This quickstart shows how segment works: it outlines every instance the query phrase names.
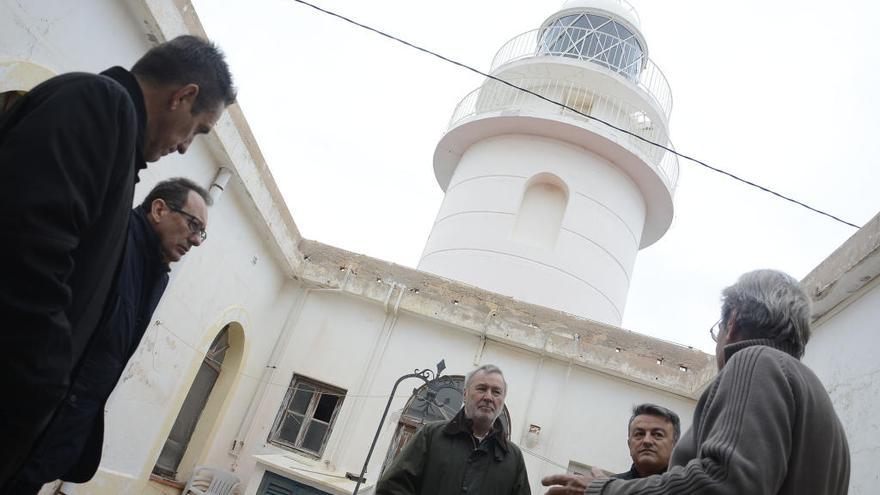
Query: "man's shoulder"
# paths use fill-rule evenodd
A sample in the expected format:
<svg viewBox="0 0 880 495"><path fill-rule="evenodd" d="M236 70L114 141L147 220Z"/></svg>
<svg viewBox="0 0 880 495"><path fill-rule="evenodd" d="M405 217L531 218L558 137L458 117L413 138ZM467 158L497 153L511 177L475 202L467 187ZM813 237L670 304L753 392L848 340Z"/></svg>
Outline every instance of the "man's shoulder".
<svg viewBox="0 0 880 495"><path fill-rule="evenodd" d="M799 360L786 352L767 345L752 345L736 352L725 366L730 365L734 367L744 366L767 367L780 367L795 364L800 364Z"/></svg>
<svg viewBox="0 0 880 495"><path fill-rule="evenodd" d="M103 90L111 93L124 94L128 93L120 83L113 79L104 75L84 72L70 72L49 78L32 89L31 94L96 90Z"/></svg>
<svg viewBox="0 0 880 495"><path fill-rule="evenodd" d="M83 72L72 72L53 77L34 87L26 96L35 105L40 105L42 101L48 104L62 105L68 109L79 107L88 107L90 115L95 116L95 102L102 102L97 108L104 107L110 109L121 109L134 115L135 106L127 89L119 82L109 77L103 75Z"/></svg>

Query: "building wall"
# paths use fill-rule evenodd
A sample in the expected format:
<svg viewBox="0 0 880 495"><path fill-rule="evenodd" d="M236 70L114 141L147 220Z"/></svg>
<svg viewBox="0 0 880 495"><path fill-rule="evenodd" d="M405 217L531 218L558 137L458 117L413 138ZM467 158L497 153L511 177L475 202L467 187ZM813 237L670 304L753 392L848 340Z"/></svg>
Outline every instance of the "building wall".
<svg viewBox="0 0 880 495"><path fill-rule="evenodd" d="M829 393L846 431L851 453L851 474L850 493L857 495L875 493L880 482L880 447L875 440L880 433L880 424L877 420L880 407L880 363L875 352L880 346L880 279L875 279L871 284L852 297L848 304L815 326L803 360L819 376Z"/></svg>
<svg viewBox="0 0 880 495"><path fill-rule="evenodd" d="M540 479L544 476L565 471L570 460L623 472L631 464L626 444L626 427L632 405L642 402L656 402L679 412L685 429L689 426L696 401L651 389L548 357L542 359L539 353L488 340L484 347L480 335L437 320L405 313L394 315L393 300L387 313L381 304L365 301L348 294L328 290L309 292L300 313L289 324L290 342L256 420L238 472L244 479L261 472L252 455L279 453L336 474L359 473L395 379L416 369L431 368L441 359L446 359L446 375L463 375L479 364L494 363L504 370L510 389L506 402L512 421L512 440L523 448L533 492L541 494ZM291 379L295 373L345 389L347 395L320 463L266 442ZM399 387L366 474L369 485L376 481L400 414L413 389L422 384L413 378ZM527 440L526 434L531 424L542 427L536 442Z"/></svg>

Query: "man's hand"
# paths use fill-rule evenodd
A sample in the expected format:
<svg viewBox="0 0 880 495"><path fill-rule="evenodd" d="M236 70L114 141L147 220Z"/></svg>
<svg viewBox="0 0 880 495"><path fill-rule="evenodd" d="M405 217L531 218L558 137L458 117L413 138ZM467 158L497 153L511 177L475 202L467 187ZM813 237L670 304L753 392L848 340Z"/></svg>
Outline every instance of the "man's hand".
<svg viewBox="0 0 880 495"><path fill-rule="evenodd" d="M542 485L551 487L544 495L583 495L588 485L595 479L605 477L605 474L599 469L593 466L591 474L585 475L561 474L548 476L542 479Z"/></svg>

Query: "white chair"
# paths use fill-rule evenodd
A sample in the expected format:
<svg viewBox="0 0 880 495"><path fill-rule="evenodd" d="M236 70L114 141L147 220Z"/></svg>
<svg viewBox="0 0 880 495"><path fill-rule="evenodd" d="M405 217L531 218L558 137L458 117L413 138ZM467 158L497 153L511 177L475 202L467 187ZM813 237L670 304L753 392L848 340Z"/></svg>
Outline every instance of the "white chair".
<svg viewBox="0 0 880 495"><path fill-rule="evenodd" d="M181 495L234 495L240 493L240 479L234 474L224 470L203 466L196 467L190 479L184 489Z"/></svg>

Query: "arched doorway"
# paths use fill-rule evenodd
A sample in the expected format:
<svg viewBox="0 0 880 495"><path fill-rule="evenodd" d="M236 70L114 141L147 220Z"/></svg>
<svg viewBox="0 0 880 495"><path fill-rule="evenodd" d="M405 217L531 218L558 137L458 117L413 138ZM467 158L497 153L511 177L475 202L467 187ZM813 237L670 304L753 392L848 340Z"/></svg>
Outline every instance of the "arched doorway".
<svg viewBox="0 0 880 495"><path fill-rule="evenodd" d="M465 377L461 375L440 376L442 377L431 381L416 390L403 409L382 467L382 473L417 431L425 424L438 421L445 421L453 418L463 406L464 383ZM509 440L511 427L509 412L505 405L499 418L503 425L506 436Z"/></svg>
<svg viewBox="0 0 880 495"><path fill-rule="evenodd" d="M226 368L232 368L232 373L236 370L241 354L240 345L235 345L236 335L230 335L231 325L225 325L214 338L199 368L153 469L153 473L163 478L174 480L178 478L178 471L204 412L211 409L208 405L210 400L215 403L217 398L212 396L213 392L223 393L215 388L222 375L228 375ZM231 347L236 347L233 352L229 352ZM228 359L231 354L234 359Z"/></svg>

